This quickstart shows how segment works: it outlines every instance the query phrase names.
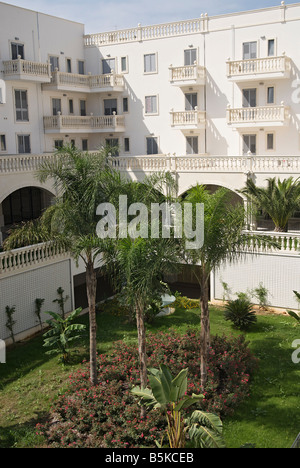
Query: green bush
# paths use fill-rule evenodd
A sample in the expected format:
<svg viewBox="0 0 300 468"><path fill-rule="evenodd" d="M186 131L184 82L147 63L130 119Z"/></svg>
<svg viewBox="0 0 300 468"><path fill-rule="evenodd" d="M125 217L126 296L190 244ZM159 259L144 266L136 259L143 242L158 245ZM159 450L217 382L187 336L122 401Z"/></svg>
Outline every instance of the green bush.
<svg viewBox="0 0 300 468"><path fill-rule="evenodd" d="M236 328L242 330L246 330L258 320L252 308L252 304L245 298L238 298L238 299L231 301L226 305L225 310L225 319L232 322Z"/></svg>

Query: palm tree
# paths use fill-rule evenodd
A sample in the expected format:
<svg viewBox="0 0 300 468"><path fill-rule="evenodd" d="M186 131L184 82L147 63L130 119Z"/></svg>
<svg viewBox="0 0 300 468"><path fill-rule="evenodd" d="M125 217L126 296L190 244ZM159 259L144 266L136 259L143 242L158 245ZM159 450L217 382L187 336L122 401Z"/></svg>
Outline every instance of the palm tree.
<svg viewBox="0 0 300 468"><path fill-rule="evenodd" d="M292 177L282 180L274 178L267 179L267 188L257 187L252 179L248 179L245 188L241 190L241 193L245 195L250 202L258 209L269 215L274 223L276 232L287 232L289 219L293 216L294 212L298 210L300 206L300 180L299 178L295 180Z"/></svg>
<svg viewBox="0 0 300 468"><path fill-rule="evenodd" d="M54 204L47 209L37 221L27 223L14 230L5 243L6 250L38 242L56 242L71 254L77 262L80 258L84 261L86 272L86 282L89 311L90 337L90 378L92 386L97 384L96 344L96 333L97 329L96 316L96 308L97 268L103 252L106 248L110 248L103 239L97 238L96 227L98 220L96 213L97 207L100 203L109 201L122 191L127 182L122 179L119 172L113 171L106 163L105 154L101 151L97 153L83 153L73 147L64 147L56 153L56 159L43 164L37 174L40 181L44 182L48 179L52 180L58 194Z"/></svg>
<svg viewBox="0 0 300 468"><path fill-rule="evenodd" d="M207 381L207 368L208 352L210 344L210 326L209 303L209 282L211 273L216 269L224 262L231 262L241 256L244 245L254 245L248 242L257 239L253 236L247 235L243 233L245 221L245 211L243 205L232 205L232 194L228 189L221 188L212 194L203 186L197 185L189 190L183 202L188 202L193 204L200 203L204 203L204 241L203 246L198 249L186 251L186 261L194 266L194 272L200 287L201 328L200 337L201 383L204 388ZM264 237L264 244L266 248L269 245L277 247L276 243Z"/></svg>

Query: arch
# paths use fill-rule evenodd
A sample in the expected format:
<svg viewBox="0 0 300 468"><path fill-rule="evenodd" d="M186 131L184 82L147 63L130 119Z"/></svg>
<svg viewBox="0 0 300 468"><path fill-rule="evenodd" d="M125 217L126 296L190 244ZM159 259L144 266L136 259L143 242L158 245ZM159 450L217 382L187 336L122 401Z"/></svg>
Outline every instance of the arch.
<svg viewBox="0 0 300 468"><path fill-rule="evenodd" d="M44 184L37 182L39 181L34 181L34 183L22 182L21 183L18 181L15 186L10 185L10 188L5 192L0 194L0 204L2 204L5 199L12 194L17 191L23 188L31 187L34 188L38 188L47 192L52 196L55 197L57 194L54 189L49 187Z"/></svg>
<svg viewBox="0 0 300 468"><path fill-rule="evenodd" d="M209 187L214 186L218 188L225 188L231 191L232 192L242 200L240 201L246 202L246 198L243 194L239 193L237 189L231 185L218 181L210 180L205 182L196 180L193 184L190 184L183 190L179 183L179 196L181 196L186 193L189 189L197 185L197 183L200 185L204 185Z"/></svg>

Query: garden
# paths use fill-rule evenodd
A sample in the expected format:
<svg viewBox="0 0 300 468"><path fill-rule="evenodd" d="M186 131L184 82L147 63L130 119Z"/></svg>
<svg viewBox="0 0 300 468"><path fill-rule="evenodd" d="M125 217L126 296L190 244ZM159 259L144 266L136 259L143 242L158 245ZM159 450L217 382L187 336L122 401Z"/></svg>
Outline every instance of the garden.
<svg viewBox="0 0 300 468"><path fill-rule="evenodd" d="M98 346L97 363L99 383L96 388L91 387L89 381L88 350L88 337L83 337L73 351L70 363L66 364L58 363L58 357L46 354L41 334L25 343L20 343L8 351L8 364L0 367L1 382L0 405L0 447L156 447L156 441L160 443L166 429L166 424L163 412L153 409L148 409L145 419L141 419L139 401L130 391L139 380L136 326L124 312L109 303L97 313L97 338ZM237 330L230 322L226 321L224 308L210 306L212 345L209 360L209 378L204 399L184 412L186 417L197 408L206 412L219 414L222 424L222 437L227 448L251 447L256 448L290 448L299 431L300 419L298 388L300 368L291 361L292 350L291 345L297 334L293 319L287 315L278 315L267 311L259 314L256 322L246 331ZM201 394L199 372L199 308L188 309L177 307L174 314L155 318L147 326L147 342L150 367L157 367L163 363L167 364L173 375L188 367L188 393ZM83 324L88 324L88 316L82 316L79 321Z"/></svg>
<svg viewBox="0 0 300 468"><path fill-rule="evenodd" d="M293 344L297 339L299 316L272 313L264 302L265 293L261 284L259 297L260 309L255 310L244 293L220 307L209 303L209 283L211 273L223 263L239 259L245 250L281 248L272 237L255 235L244 230L246 216L244 204L232 205L232 192L222 188L213 193L203 186L192 187L181 199L176 199L176 182L171 174L154 174L141 182L124 179L108 165L104 154L83 154L73 148L63 148L59 158L41 168L38 175L42 183L51 178L63 193L38 219L13 229L4 246L8 250L39 242L51 242L66 250L77 262L80 258L85 264L88 314L81 315L81 307L65 315L62 291L57 290L61 313L48 312L48 330L23 343L14 343L14 307L6 305L7 327L11 332L13 345L8 351L6 365L0 368L0 447L103 448L192 448L241 448L290 448L299 433L300 421L298 390L299 366L292 360ZM131 214L128 232L124 235L124 226L121 222L110 225L110 217L99 222L99 207L117 206L124 194L134 207L137 202L147 209L157 204L176 202L184 214L174 236L154 235L146 219ZM179 273L181 264L189 264L199 285L200 299L195 302L176 294L172 314L160 316L161 297L170 294L169 286L164 282L166 275ZM97 272L110 278L117 299L96 305ZM190 235L200 231L197 217L199 204L203 206L203 243L193 244ZM177 232L189 218L192 224L181 237ZM36 305L37 317L42 314L43 299L38 299ZM100 225L106 226L104 238L98 235ZM163 224L158 215L156 229Z"/></svg>

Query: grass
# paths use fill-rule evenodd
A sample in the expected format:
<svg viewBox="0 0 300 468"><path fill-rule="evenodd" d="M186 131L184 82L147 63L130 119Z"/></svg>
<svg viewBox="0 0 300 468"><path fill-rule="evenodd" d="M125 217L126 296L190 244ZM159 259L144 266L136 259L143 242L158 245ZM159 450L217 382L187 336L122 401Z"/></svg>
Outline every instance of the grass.
<svg viewBox="0 0 300 468"><path fill-rule="evenodd" d="M246 444L260 448L289 448L300 431L300 407L299 392L300 366L293 363L291 357L293 351L292 344L295 339L300 339L300 327L295 327L292 318L282 315L267 314L258 316L258 321L246 335L253 353L260 359L260 367L252 382L250 397L237 410L233 416L223 421L227 448L238 448ZM66 387L69 374L80 366L83 359L88 359L88 340L82 344L69 366L59 365L56 357L46 356L42 336L38 335L25 343L17 344L15 348L9 349L7 355L7 364L0 366L0 448L14 447L19 448L39 447L45 442L35 435L34 425L47 416L51 403ZM99 353L108 352L113 342L122 339L128 342L136 341L136 331L134 323L130 323L123 317L101 311L98 315L98 343ZM199 326L199 309L188 310L178 309L174 315L156 318L147 328L152 331L166 330L172 327L183 333L191 326ZM223 309L214 307L211 311L211 331L213 335L239 335L239 331L233 329L224 319ZM88 323L88 316L80 318L83 323Z"/></svg>

